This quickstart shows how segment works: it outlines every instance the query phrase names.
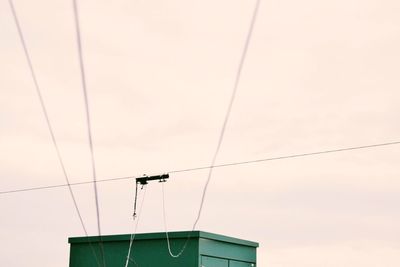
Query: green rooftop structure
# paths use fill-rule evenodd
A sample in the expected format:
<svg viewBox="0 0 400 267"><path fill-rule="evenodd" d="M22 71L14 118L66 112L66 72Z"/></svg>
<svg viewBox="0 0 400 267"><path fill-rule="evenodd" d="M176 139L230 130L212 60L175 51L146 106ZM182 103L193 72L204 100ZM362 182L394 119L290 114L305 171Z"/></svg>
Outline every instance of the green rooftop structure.
<svg viewBox="0 0 400 267"><path fill-rule="evenodd" d="M169 236L172 254L177 254L185 243L190 233L190 238L184 251L180 256L176 258L171 256L168 251L166 233L152 233L136 234L132 246L130 260L128 266L133 267L256 267L256 250L258 243L226 236L199 231L193 232L170 232ZM70 248L70 267L103 267L102 262L102 254L104 258L107 267L125 267L131 234L125 235L115 235L96 237L75 237L69 238Z"/></svg>

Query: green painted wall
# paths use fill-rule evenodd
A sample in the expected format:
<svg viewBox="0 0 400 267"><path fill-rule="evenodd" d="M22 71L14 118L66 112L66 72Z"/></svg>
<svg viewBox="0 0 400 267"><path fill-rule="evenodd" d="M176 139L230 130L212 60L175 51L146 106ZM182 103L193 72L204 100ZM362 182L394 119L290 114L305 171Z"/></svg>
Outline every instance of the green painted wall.
<svg viewBox="0 0 400 267"><path fill-rule="evenodd" d="M131 256L130 267L198 267L202 266L207 267L254 267L256 262L256 249L259 245L253 242L205 232L196 231L191 233L191 237L184 253L178 258L171 257L168 252L165 233L137 234L131 250ZM130 235L116 235L112 236L101 236L101 243L99 237L77 237L69 239L70 247L70 267L97 267L102 266L102 256L103 254L107 267L115 267L119 266L124 267L129 245ZM184 244L190 232L170 232L171 248L174 253L178 253ZM104 253L100 253L103 249Z"/></svg>

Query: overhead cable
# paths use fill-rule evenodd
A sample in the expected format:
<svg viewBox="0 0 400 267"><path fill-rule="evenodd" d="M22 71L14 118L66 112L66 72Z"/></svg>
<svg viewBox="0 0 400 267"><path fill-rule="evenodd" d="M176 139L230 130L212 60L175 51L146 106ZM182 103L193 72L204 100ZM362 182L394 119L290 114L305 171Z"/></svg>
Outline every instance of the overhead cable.
<svg viewBox="0 0 400 267"><path fill-rule="evenodd" d="M190 168L181 169L173 170L166 172L170 174L175 173L179 173L199 171L208 169L213 168L220 168L260 163L288 159L315 156L325 154L329 154L342 152L359 150L375 148L388 146L399 145L400 141L381 143L359 146L348 147L335 149L318 151L314 152L294 154L251 160L234 162L218 164L213 166L202 166ZM56 185L41 186L19 189L3 191L0 191L0 195L5 194L19 193L23 192L40 190L51 189L59 188L68 186L68 184L60 184ZM109 182L127 180L135 179L140 176L124 176L120 177L98 179L97 183ZM75 186L88 184L92 184L94 181L85 181L83 182L69 183L70 186Z"/></svg>
<svg viewBox="0 0 400 267"><path fill-rule="evenodd" d="M185 242L181 248L180 249L179 253L175 254L176 253L172 252L171 245L171 243L169 235L167 223L166 208L165 194L164 183L162 183L162 200L163 218L163 222L165 234L166 235L167 247L169 255L173 258L178 258L183 252L186 248L188 244L188 242L191 236L191 233L189 233L187 238L186 238Z"/></svg>
<svg viewBox="0 0 400 267"><path fill-rule="evenodd" d="M90 112L86 81L85 67L83 57L83 51L82 46L80 25L78 7L76 0L72 0L73 4L74 21L75 23L76 37L78 53L81 78L82 87L84 98L87 128L89 145L91 160L94 193L96 209L97 224L98 234L100 239L100 243L99 241L101 251L103 266L106 266L104 248L101 235L101 224L98 194L97 186L96 167L94 154L93 141L91 127Z"/></svg>
<svg viewBox="0 0 400 267"><path fill-rule="evenodd" d="M100 216L98 196L96 172L96 167L95 162L93 145L91 128L91 124L89 107L89 103L87 91L85 69L82 49L81 34L78 9L76 1L77 0L73 0L73 6L75 27L76 33L79 62L81 78L82 87L84 98L87 128L89 145L91 160L92 171L94 188L95 199L97 220L98 234L101 235L101 229Z"/></svg>
<svg viewBox="0 0 400 267"><path fill-rule="evenodd" d="M263 162L281 160L286 159L303 157L334 153L371 148L381 147L384 146L399 145L400 141L396 141L392 142L382 143L368 145L349 147L336 149L305 153L287 155L267 158L264 158L252 160L236 162L229 163L219 164L212 166L207 166L190 168L177 170L168 172L169 173L176 173L196 171L208 169L213 168L219 168L232 166L259 163ZM125 176L120 178L126 178Z"/></svg>
<svg viewBox="0 0 400 267"><path fill-rule="evenodd" d="M248 29L243 49L241 55L238 67L236 73L233 88L228 106L220 132L218 141L210 166L206 182L203 189L201 200L197 216L194 223L193 222L192 231L195 230L197 224L200 219L206 195L209 183L211 179L214 167L224 138L225 132L231 113L232 108L237 92L240 80L243 67L246 59L247 53L252 36L261 0L256 0L249 28Z"/></svg>
<svg viewBox="0 0 400 267"><path fill-rule="evenodd" d="M197 215L195 220L192 226L192 229L178 253L174 254L171 250L169 238L167 230L165 230L166 235L167 239L168 251L171 257L176 258L180 257L182 255L186 248L192 233L195 229L200 219L202 212L206 196L207 191L210 181L212 177L213 169L217 159L223 140L225 135L225 131L230 117L234 101L235 100L242 72L248 49L251 39L259 8L261 0L256 0L249 28L246 37L244 45L239 62L236 73L232 91L221 129L220 130L219 136L216 148L212 158L206 181L202 191L201 199ZM164 224L166 229L166 220L164 202L163 200L164 218ZM163 190L163 197L164 195L164 188Z"/></svg>
<svg viewBox="0 0 400 267"><path fill-rule="evenodd" d="M130 239L128 251L125 264L125 267L128 267L130 261L135 262L133 258L131 258L131 251L133 246L133 242L135 238L137 231L138 226L140 219L140 214L141 216L143 206L145 199L147 187L144 184L141 189L144 189L144 191L141 203L139 209L138 215L136 217L136 211L135 214L133 217L133 221L137 221L135 222L133 231L130 236ZM134 203L135 203L134 210L136 210L136 202L138 194L138 187L136 187Z"/></svg>
<svg viewBox="0 0 400 267"><path fill-rule="evenodd" d="M88 237L88 233L83 219L80 211L73 191L71 185L61 154L52 126L47 110L41 91L36 74L32 62L26 43L22 29L20 25L19 19L14 5L13 0L9 0L9 3L13 18L16 25L21 44L23 48L30 72L43 114L52 140L63 175L66 182L67 183L63 186L67 186L72 200L74 205L75 210L80 222L82 228L86 237ZM89 242L91 249L98 266L100 266L97 256L91 243Z"/></svg>
<svg viewBox="0 0 400 267"><path fill-rule="evenodd" d="M41 107L52 141L54 147L57 155L58 160L60 165L66 182L63 186L67 186L74 204L75 209L80 221L82 228L87 236L87 230L82 217L79 209L77 203L75 196L72 190L68 175L59 149L51 123L49 117L46 106L43 99L40 86L39 85L35 71L33 67L32 61L29 53L27 47L25 40L19 21L13 2L13 0L9 0L9 2L14 20L18 31L19 36L24 52L30 71L32 79L34 83L36 91Z"/></svg>

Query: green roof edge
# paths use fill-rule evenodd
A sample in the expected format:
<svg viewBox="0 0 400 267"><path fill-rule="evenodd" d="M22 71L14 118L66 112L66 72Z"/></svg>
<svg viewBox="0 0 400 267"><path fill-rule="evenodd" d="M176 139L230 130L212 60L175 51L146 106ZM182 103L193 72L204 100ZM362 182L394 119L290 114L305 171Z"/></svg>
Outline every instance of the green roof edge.
<svg viewBox="0 0 400 267"><path fill-rule="evenodd" d="M257 247L260 245L256 242L250 241L212 233L201 231L185 231L181 231L179 232L168 232L170 240L171 239L185 238L191 233L191 239L192 238L200 238L213 240L230 243L253 247ZM99 236L77 237L72 237L68 238L68 242L72 244L75 243L100 242L100 238L102 242L130 241L131 234L120 234L118 235L111 235ZM135 240L163 239L166 238L165 232L155 232L153 233L139 233L135 235Z"/></svg>

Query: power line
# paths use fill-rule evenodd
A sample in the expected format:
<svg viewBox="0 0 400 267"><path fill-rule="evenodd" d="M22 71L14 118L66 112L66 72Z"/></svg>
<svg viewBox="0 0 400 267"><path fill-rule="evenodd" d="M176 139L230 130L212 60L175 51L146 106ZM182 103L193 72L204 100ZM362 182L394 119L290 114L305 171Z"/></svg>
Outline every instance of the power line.
<svg viewBox="0 0 400 267"><path fill-rule="evenodd" d="M244 46L241 55L235 78L234 84L231 96L229 103L222 126L219 137L217 146L212 159L209 170L206 182L203 190L200 204L197 216L193 225L192 230L195 230L197 224L200 219L206 195L209 183L211 179L213 171L214 166L216 161L224 138L225 132L230 116L233 104L236 97L237 91L241 76L242 71L251 39L259 8L261 0L256 0L249 28L246 37ZM184 251L180 251L178 256Z"/></svg>
<svg viewBox="0 0 400 267"><path fill-rule="evenodd" d="M18 16L14 5L13 0L9 0L10 7L17 29L19 37L21 42L31 75L42 110L52 141L54 147L57 155L58 160L62 170L66 183L66 184L62 186L67 186L72 200L74 205L75 210L78 216L83 230L86 237L88 237L88 233L81 214L74 194L71 185L61 154L60 150L58 146L49 116L47 110L41 91L35 71L33 67L32 61L29 53L27 47L23 32L19 22ZM92 245L90 241L89 242L90 246L93 254L98 266L100 266L97 256Z"/></svg>
<svg viewBox="0 0 400 267"><path fill-rule="evenodd" d="M133 218L134 222L136 219L136 223L133 230L133 233L131 233L130 238L129 247L126 259L125 266L126 267L128 267L130 261L132 261L135 263L134 259L131 258L131 251L133 246L133 242L135 238L137 231L138 226L140 218L140 216L142 213L143 206L145 199L147 188L145 185L141 188L145 190L144 191L137 218L134 215ZM136 202L138 194L137 188L136 186L135 199L135 211L136 209Z"/></svg>
<svg viewBox="0 0 400 267"><path fill-rule="evenodd" d="M84 66L83 54L80 25L78 7L76 0L72 0L73 4L74 21L75 23L76 37L78 53L81 78L82 87L84 98L86 118L89 146L90 151L93 180L94 191L96 208L97 226L98 230L98 234L100 238L100 244L103 262L103 265L106 266L104 251L104 249L101 238L101 228L100 215L98 195L97 184L96 169L94 153L93 142L92 138L91 125L89 103L86 83L85 64Z"/></svg>
<svg viewBox="0 0 400 267"><path fill-rule="evenodd" d="M213 166L208 166L198 167L185 169L175 170L167 173L177 173L195 171L207 169L212 168L217 168L233 166L240 165L250 164L263 162L281 160L286 159L303 157L312 156L323 154L342 152L354 150L366 149L385 146L396 145L400 144L400 141L396 141L392 142L383 143L368 145L351 147L327 150L315 152L296 154L282 156L267 158L245 161L229 163L215 165Z"/></svg>
<svg viewBox="0 0 400 267"><path fill-rule="evenodd" d="M36 91L42 110L52 141L54 147L57 155L58 160L62 170L66 183L66 184L62 186L67 186L69 190L75 209L80 221L82 227L87 237L87 230L82 217L79 209L77 203L75 196L72 190L65 166L61 155L49 117L46 106L43 99L40 86L39 85L36 74L34 70L31 58L29 53L27 47L23 32L21 27L19 21L16 10L14 6L13 0L9 0L9 2L12 13L18 32L19 37L21 42L31 75Z"/></svg>
<svg viewBox="0 0 400 267"><path fill-rule="evenodd" d="M166 225L165 206L163 200L164 219L164 224L168 247L168 251L171 257L176 258L180 257L186 249L187 245L192 233L195 229L200 219L202 212L209 183L212 177L213 169L219 153L225 134L225 132L231 113L234 101L235 100L242 71L246 57L253 31L259 8L260 4L260 0L256 0L249 28L246 37L245 42L237 69L236 73L233 87L229 103L227 108L222 126L220 131L217 145L214 153L212 159L207 177L207 179L202 191L202 194L197 216L193 224L191 232L188 235L185 242L177 254L174 254L171 250L169 238L167 229ZM163 198L164 200L164 186L163 188Z"/></svg>
<svg viewBox="0 0 400 267"><path fill-rule="evenodd" d="M167 225L166 210L164 183L162 183L162 200L163 218L164 230L166 235L167 245L168 251L170 256L174 258L175 258L179 257L186 248L188 244L188 241L190 237L190 235L189 235L181 249L179 253L175 254L172 252L171 248L171 244Z"/></svg>
<svg viewBox="0 0 400 267"><path fill-rule="evenodd" d="M335 153L358 150L373 148L396 145L400 145L400 141L395 141L393 142L382 143L367 145L350 147L319 151L306 153L294 154L287 155L274 157L243 161L219 164L212 166L203 166L191 168L181 169L168 171L169 174L176 173L192 172L197 171L204 170L212 168L221 168L234 166L260 163L264 162L273 161L296 158L312 156ZM34 187L19 189L4 191L0 191L0 195L5 194L19 193L23 192L40 190L51 189L59 188L68 186L68 184L56 184L58 185L53 185ZM119 177L100 179L96 182L99 183L134 179L140 176L122 176L124 177ZM75 186L88 184L92 184L94 181L85 181L83 182L69 183L70 186Z"/></svg>

